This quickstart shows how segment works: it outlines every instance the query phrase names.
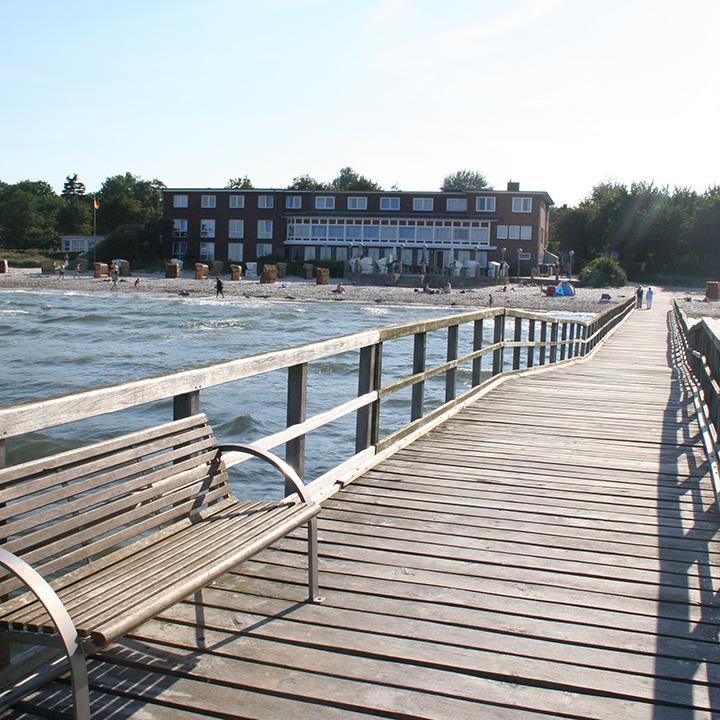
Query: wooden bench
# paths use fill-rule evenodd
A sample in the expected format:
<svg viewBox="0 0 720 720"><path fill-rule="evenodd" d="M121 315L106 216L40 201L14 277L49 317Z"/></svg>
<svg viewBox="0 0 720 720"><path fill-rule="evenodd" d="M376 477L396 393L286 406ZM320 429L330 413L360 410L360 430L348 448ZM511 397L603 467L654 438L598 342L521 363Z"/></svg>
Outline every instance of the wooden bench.
<svg viewBox="0 0 720 720"><path fill-rule="evenodd" d="M164 425L0 470L0 640L63 647L69 659L76 718L90 718L85 658L192 593L301 525L308 524L309 599L318 597L316 516L320 510L293 469L277 456L242 445L219 445L205 415L196 415ZM295 488L296 494L279 501L241 501L233 497L221 453L239 450L263 458L276 467ZM12 677L12 686L0 693L0 710L61 672L48 664L33 679Z"/></svg>

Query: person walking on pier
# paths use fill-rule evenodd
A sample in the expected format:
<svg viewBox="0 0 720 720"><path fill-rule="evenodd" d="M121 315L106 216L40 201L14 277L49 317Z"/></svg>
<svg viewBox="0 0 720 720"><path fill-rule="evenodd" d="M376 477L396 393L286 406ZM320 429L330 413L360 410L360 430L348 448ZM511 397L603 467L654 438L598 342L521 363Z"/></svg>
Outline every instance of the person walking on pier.
<svg viewBox="0 0 720 720"><path fill-rule="evenodd" d="M635 295L636 299L636 309L642 309L643 301L643 290L642 286L639 286L636 291Z"/></svg>
<svg viewBox="0 0 720 720"><path fill-rule="evenodd" d="M648 311L652 308L653 296L654 295L653 291L651 287L648 287L647 291L646 292L646 305Z"/></svg>

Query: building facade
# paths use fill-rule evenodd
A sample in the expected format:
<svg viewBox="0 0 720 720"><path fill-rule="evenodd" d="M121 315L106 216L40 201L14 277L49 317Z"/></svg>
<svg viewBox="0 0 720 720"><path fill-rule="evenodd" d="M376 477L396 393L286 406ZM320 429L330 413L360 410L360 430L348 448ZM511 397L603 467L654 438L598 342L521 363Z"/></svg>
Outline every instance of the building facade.
<svg viewBox="0 0 720 720"><path fill-rule="evenodd" d="M318 262L324 260L348 261L354 257L388 258L409 272L422 266L443 271L455 262L484 274L491 263L506 261L514 274L516 262L523 275L544 262L549 230L549 210L552 200L546 192L523 192L517 183L508 183L508 189L464 192L323 191L206 189L167 189L163 191L164 215L172 221L172 230L165 238L165 254L170 257L200 261L220 260L233 262L250 261L269 255L281 256L291 260Z"/></svg>

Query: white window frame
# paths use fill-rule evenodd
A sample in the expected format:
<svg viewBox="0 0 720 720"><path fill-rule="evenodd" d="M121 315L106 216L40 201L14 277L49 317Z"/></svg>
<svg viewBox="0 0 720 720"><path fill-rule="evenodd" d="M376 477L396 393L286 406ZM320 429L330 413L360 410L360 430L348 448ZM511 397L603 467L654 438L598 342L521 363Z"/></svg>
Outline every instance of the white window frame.
<svg viewBox="0 0 720 720"><path fill-rule="evenodd" d="M311 261L316 259L316 246L304 246L304 254L303 258L305 262Z"/></svg>
<svg viewBox="0 0 720 720"><path fill-rule="evenodd" d="M228 220L228 239L244 239L244 219L239 219L234 218Z"/></svg>
<svg viewBox="0 0 720 720"><path fill-rule="evenodd" d="M400 211L400 197L380 197L380 211Z"/></svg>
<svg viewBox="0 0 720 720"><path fill-rule="evenodd" d="M432 198L416 197L418 198L413 198L413 211L432 212L434 208L434 199Z"/></svg>
<svg viewBox="0 0 720 720"><path fill-rule="evenodd" d="M257 221L257 238L260 240L273 239L273 220L262 219Z"/></svg>
<svg viewBox="0 0 720 720"><path fill-rule="evenodd" d="M178 208L188 208L188 195L178 194L173 195L173 207Z"/></svg>
<svg viewBox="0 0 720 720"><path fill-rule="evenodd" d="M467 198L446 198L446 212L467 212L468 207ZM451 203L458 203L463 205L459 208L451 208Z"/></svg>
<svg viewBox="0 0 720 720"><path fill-rule="evenodd" d="M202 241L204 242L200 242L199 249L199 261L214 261L215 257L215 242L206 242Z"/></svg>
<svg viewBox="0 0 720 720"><path fill-rule="evenodd" d="M509 238L507 239L514 240L520 240L520 225L509 225Z"/></svg>
<svg viewBox="0 0 720 720"><path fill-rule="evenodd" d="M262 194L264 195L258 195L258 209L274 209L274 199L273 195Z"/></svg>
<svg viewBox="0 0 720 720"><path fill-rule="evenodd" d="M512 200L512 213L528 213L532 212L532 197L513 197Z"/></svg>
<svg viewBox="0 0 720 720"><path fill-rule="evenodd" d="M497 225L497 234L496 236L498 240L508 240L508 225Z"/></svg>
<svg viewBox="0 0 720 720"><path fill-rule="evenodd" d="M205 209L206 208L216 208L216 195L201 195L201 208Z"/></svg>
<svg viewBox="0 0 720 720"><path fill-rule="evenodd" d="M241 209L245 207L245 195L230 195L228 203L229 208L234 209Z"/></svg>
<svg viewBox="0 0 720 720"><path fill-rule="evenodd" d="M214 239L216 236L216 222L214 218L200 219L200 237Z"/></svg>
<svg viewBox="0 0 720 720"><path fill-rule="evenodd" d="M476 199L475 208L477 212L496 212L496 198L491 196L477 196Z"/></svg>
<svg viewBox="0 0 720 720"><path fill-rule="evenodd" d="M520 227L520 239L528 241L532 239L532 225L524 225Z"/></svg>
<svg viewBox="0 0 720 720"><path fill-rule="evenodd" d="M367 197L359 196L349 196L347 199L347 209L350 211L363 211L367 210L368 201Z"/></svg>
<svg viewBox="0 0 720 720"><path fill-rule="evenodd" d="M172 246L172 257L182 259L187 255L188 247L188 242L185 240L174 240Z"/></svg>
<svg viewBox="0 0 720 720"><path fill-rule="evenodd" d="M243 262L244 258L244 243L240 242L229 242L228 245L228 260L232 262Z"/></svg>
<svg viewBox="0 0 720 720"><path fill-rule="evenodd" d="M335 210L335 196L315 196L315 209L322 210Z"/></svg>
<svg viewBox="0 0 720 720"><path fill-rule="evenodd" d="M267 256L271 256L273 253L273 247L272 243L256 243L256 258Z"/></svg>
<svg viewBox="0 0 720 720"><path fill-rule="evenodd" d="M302 205L302 195L285 195L285 209L301 209Z"/></svg>
<svg viewBox="0 0 720 720"><path fill-rule="evenodd" d="M184 218L173 219L173 237L178 238L183 238L187 237L188 233L188 220Z"/></svg>

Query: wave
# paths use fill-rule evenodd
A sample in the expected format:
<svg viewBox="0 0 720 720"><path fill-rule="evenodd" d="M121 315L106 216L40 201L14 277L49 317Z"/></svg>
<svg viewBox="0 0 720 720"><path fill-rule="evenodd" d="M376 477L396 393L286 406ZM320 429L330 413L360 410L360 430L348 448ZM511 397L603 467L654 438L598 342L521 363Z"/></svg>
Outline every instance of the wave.
<svg viewBox="0 0 720 720"><path fill-rule="evenodd" d="M256 324L247 320L233 319L220 319L216 320L200 320L187 322L181 325L181 329L196 331L210 331L228 329L254 329Z"/></svg>
<svg viewBox="0 0 720 720"><path fill-rule="evenodd" d="M32 314L28 311L15 309L13 310L0 310L0 316L13 316L28 315Z"/></svg>

